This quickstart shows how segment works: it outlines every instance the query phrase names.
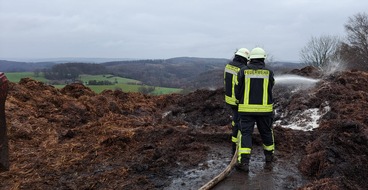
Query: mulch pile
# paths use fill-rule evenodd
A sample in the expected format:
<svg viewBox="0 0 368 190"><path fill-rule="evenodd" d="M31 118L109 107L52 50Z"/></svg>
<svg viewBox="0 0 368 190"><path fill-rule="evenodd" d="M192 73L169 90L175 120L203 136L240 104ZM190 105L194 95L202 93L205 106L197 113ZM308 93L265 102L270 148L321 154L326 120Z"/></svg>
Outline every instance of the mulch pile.
<svg viewBox="0 0 368 190"><path fill-rule="evenodd" d="M195 103L193 97L188 99L176 94L160 96L150 96L137 93L125 93L121 91L105 91L100 94L96 94L86 87L80 84L71 84L60 90L40 82L25 78L18 83L10 83L8 98L6 104L7 121L10 151L11 171L0 173L0 189L146 189L161 189L171 183L169 176L174 175L182 169L193 167L206 160L206 156L210 148L208 142L228 142L228 126L220 126L213 130L205 126L201 128L191 127L202 123L192 122L184 117L179 117L169 110L179 104L184 107ZM205 102L207 98L204 94L198 94L196 102ZM196 110L189 110L178 108L186 113L195 112ZM209 106L211 110L224 108ZM201 93L214 94L210 90ZM197 110L197 117L201 115L201 110ZM194 93L187 96L192 97Z"/></svg>
<svg viewBox="0 0 368 190"><path fill-rule="evenodd" d="M307 155L303 159L300 164L300 170L307 175L318 179L304 189L368 189L368 185L365 181L368 177L368 119L367 115L368 101L368 72L349 71L328 76L324 81L316 87L314 97L307 102L315 106L327 101L332 109L322 117L320 123L320 127L314 132L315 138L306 148Z"/></svg>
<svg viewBox="0 0 368 190"><path fill-rule="evenodd" d="M186 169L198 167L199 163L205 161L213 145L230 147L230 111L223 101L223 89L211 90L198 90L187 95L176 94L156 96L107 90L99 94L80 84L72 84L60 89L26 78L18 83L10 83L6 107L11 166L9 171L0 173L0 189L162 189L169 186L171 177ZM292 117L298 112L308 108L322 108L328 105L331 109L321 119L319 128L311 132L300 132L275 126L276 145L281 156L285 158L297 153L304 154L299 165L300 171L312 181L300 189L368 189L368 185L363 182L368 176L368 147L367 143L368 131L368 121L366 114L368 91L368 73L348 71L328 76L311 89L302 90L294 94L280 93L285 91L275 89L275 97L278 109L288 112L288 117ZM260 141L256 135L255 142Z"/></svg>
<svg viewBox="0 0 368 190"><path fill-rule="evenodd" d="M286 87L276 88L276 106L279 112L275 119L282 119L286 122L291 118L295 118L300 113L308 109L315 108L319 109L324 114L319 120L319 127L311 132L309 136L305 136L298 141L294 142L296 147L297 146L306 151L299 164L299 168L302 173L310 178L312 182L299 189L368 189L368 184L364 182L368 175L368 119L367 115L368 101L368 73L359 71L347 71L335 73L324 77L312 88L300 90L294 93ZM304 76L315 77L319 75L316 70L309 68L303 68L305 69L292 71L292 73ZM297 151L295 146L293 151Z"/></svg>

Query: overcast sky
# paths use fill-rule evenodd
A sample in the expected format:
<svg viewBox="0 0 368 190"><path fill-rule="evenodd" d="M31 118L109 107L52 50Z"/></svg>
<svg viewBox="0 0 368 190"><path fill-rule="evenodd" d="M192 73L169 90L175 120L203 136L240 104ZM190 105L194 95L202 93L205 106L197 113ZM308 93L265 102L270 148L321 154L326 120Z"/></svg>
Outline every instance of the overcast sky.
<svg viewBox="0 0 368 190"><path fill-rule="evenodd" d="M299 51L309 41L312 36L333 35L345 36L344 25L351 16L368 10L368 0L259 0L255 1L235 0L69 0L0 0L0 58L55 58L66 57L164 59L184 56L214 58L231 58L236 49L243 47L251 49L257 46L263 47L272 57L274 61L299 61Z"/></svg>

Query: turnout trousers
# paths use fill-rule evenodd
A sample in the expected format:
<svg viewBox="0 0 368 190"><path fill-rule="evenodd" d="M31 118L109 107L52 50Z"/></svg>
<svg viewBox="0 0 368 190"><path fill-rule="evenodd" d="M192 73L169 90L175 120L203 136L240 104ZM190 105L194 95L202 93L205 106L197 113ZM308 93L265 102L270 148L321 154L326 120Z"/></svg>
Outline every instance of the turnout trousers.
<svg viewBox="0 0 368 190"><path fill-rule="evenodd" d="M232 128L232 133L231 137L232 145L232 155L234 154L236 150L236 145L238 144L241 134L240 136L239 121L240 121L238 111L238 107L236 106L231 106L232 112L233 113L232 118L232 124L231 122Z"/></svg>
<svg viewBox="0 0 368 190"><path fill-rule="evenodd" d="M257 125L257 127L262 139L263 147L263 148L265 152L269 152L273 154L275 148L274 143L274 138L272 126L273 120L273 116L271 115L240 115L240 122L239 129L241 132L241 136L239 144L238 159L239 162L241 162L242 155L244 157L250 158L250 156L252 148L252 135L254 130L255 122Z"/></svg>
<svg viewBox="0 0 368 190"><path fill-rule="evenodd" d="M233 112L232 119L232 142L237 143L238 141L239 124L239 120L238 107L236 106L231 106L232 112Z"/></svg>

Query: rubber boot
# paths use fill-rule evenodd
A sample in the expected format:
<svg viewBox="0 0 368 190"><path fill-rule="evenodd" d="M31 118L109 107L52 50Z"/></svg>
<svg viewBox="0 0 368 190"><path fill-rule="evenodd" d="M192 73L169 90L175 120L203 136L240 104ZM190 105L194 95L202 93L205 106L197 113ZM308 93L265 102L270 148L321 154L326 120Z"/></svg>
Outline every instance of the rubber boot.
<svg viewBox="0 0 368 190"><path fill-rule="evenodd" d="M250 155L248 154L243 154L241 157L241 162L236 165L236 169L240 171L248 172L249 171L249 167Z"/></svg>
<svg viewBox="0 0 368 190"><path fill-rule="evenodd" d="M273 151L270 151L264 150L265 159L266 163L272 162L274 160Z"/></svg>

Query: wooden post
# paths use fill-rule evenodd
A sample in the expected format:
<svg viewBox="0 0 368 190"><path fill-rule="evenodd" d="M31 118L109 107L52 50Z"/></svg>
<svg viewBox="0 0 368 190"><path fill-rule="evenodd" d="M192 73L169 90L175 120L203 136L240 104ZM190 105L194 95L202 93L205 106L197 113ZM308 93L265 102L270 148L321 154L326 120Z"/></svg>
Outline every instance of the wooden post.
<svg viewBox="0 0 368 190"><path fill-rule="evenodd" d="M4 73L0 73L0 172L7 171L9 170L9 154L8 145L7 130L6 126L5 107L5 103L8 91L8 81Z"/></svg>

